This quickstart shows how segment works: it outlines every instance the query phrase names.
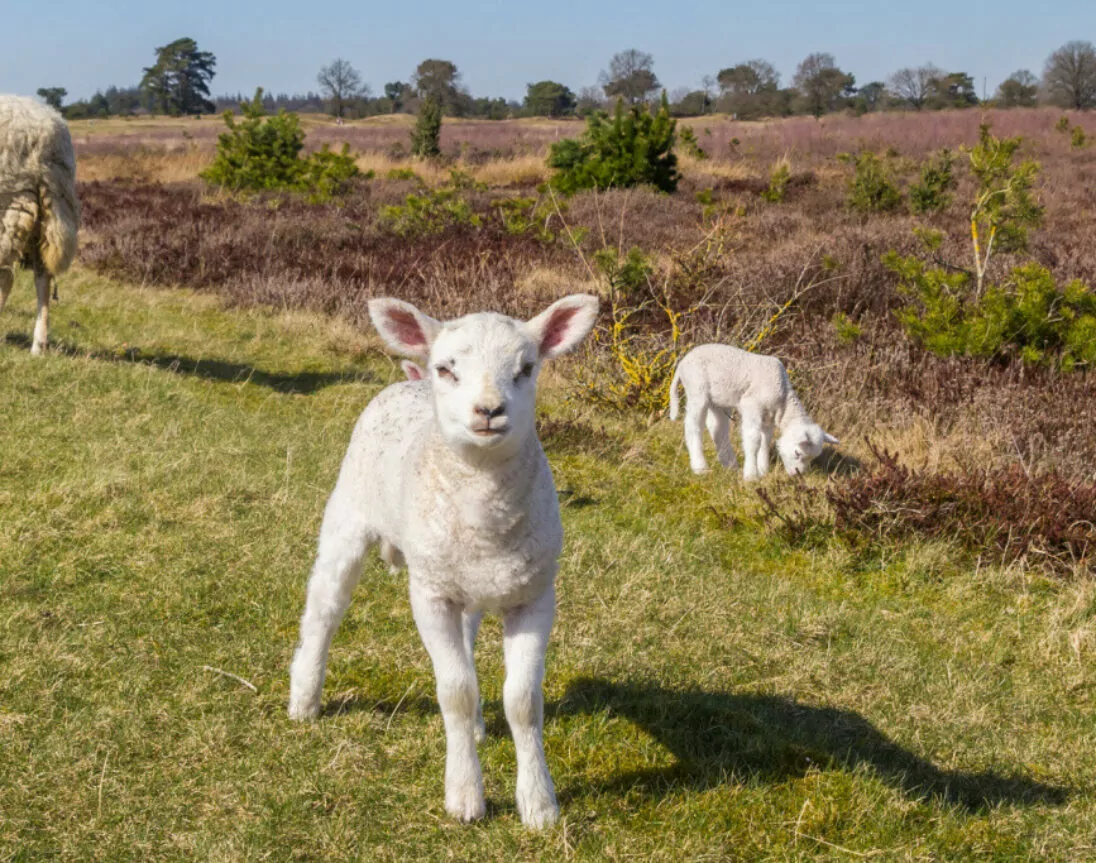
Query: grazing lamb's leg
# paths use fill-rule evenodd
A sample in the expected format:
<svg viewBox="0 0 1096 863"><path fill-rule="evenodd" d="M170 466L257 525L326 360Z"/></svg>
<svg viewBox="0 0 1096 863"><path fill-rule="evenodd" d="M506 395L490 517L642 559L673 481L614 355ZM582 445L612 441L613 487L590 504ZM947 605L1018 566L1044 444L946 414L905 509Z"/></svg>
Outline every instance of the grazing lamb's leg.
<svg viewBox="0 0 1096 863"><path fill-rule="evenodd" d="M483 616L481 611L475 612L464 612L462 616L462 625L464 642L468 659L474 669L474 645ZM478 698L475 723L475 739L477 743L482 743L486 738L486 731L482 711L482 700Z"/></svg>
<svg viewBox="0 0 1096 863"><path fill-rule="evenodd" d="M694 399L690 397L687 402L684 422L685 430L685 441L689 456L691 469L696 474L702 474L708 471L708 467L703 448L703 434L705 422L705 417L709 410L708 404L700 399Z"/></svg>
<svg viewBox="0 0 1096 863"><path fill-rule="evenodd" d="M486 811L482 777L475 741L476 708L479 698L477 678L464 639L461 611L450 602L423 595L413 580L410 593L412 610L420 635L432 661L435 675L437 695L446 730L447 748L445 779L445 808L452 816L464 822L482 818Z"/></svg>
<svg viewBox="0 0 1096 863"><path fill-rule="evenodd" d="M350 602L353 590L361 576L363 557L371 540L363 524L349 521L341 507L329 505L320 534L317 558L308 584L306 606L300 623L300 638L290 669L289 717L296 720L314 719L319 714L328 652L333 637Z"/></svg>
<svg viewBox="0 0 1096 863"><path fill-rule="evenodd" d="M14 273L10 268L0 267L0 313L4 309L13 286L14 278Z"/></svg>
<svg viewBox="0 0 1096 863"><path fill-rule="evenodd" d="M760 475L759 466L759 459L763 440L762 419L760 412L750 406L742 405L740 409L744 464L744 479L750 481L758 479Z"/></svg>
<svg viewBox="0 0 1096 863"><path fill-rule="evenodd" d="M43 270L35 270L35 282L37 293L38 309L31 350L31 355L40 355L46 348L48 337L48 327L49 307L52 278L50 274Z"/></svg>
<svg viewBox="0 0 1096 863"><path fill-rule="evenodd" d="M723 410L713 405L708 409L707 418L707 429L717 449L719 461L724 468L737 468L737 459L729 437L729 417Z"/></svg>
<svg viewBox="0 0 1096 863"><path fill-rule="evenodd" d="M774 429L770 420L762 420L761 429L761 438L758 453L758 472L759 476L764 476L768 473L770 461L770 454L773 438Z"/></svg>
<svg viewBox="0 0 1096 863"><path fill-rule="evenodd" d="M547 767L543 743L543 682L545 653L555 611L555 590L551 588L530 605L506 614L504 621L504 649L506 672L504 691L505 712L514 739L517 762L516 803L523 825L537 829L546 827L558 821L559 811L552 780Z"/></svg>

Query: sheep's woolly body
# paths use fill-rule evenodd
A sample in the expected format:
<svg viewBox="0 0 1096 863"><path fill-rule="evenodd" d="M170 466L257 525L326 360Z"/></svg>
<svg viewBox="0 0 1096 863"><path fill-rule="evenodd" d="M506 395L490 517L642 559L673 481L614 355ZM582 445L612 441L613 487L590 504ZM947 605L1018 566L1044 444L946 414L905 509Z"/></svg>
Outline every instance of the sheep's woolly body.
<svg viewBox="0 0 1096 863"><path fill-rule="evenodd" d="M75 188L75 160L71 138L66 124L57 112L28 98L0 95L0 266L7 267L24 262L31 266L40 265L53 276L66 271L74 257L79 219L79 208Z"/></svg>
<svg viewBox="0 0 1096 863"><path fill-rule="evenodd" d="M736 460L729 441L728 415L737 410L741 416L745 479L753 479L767 472L774 427L782 433L778 447L788 473L799 473L819 454L824 442L837 443L812 420L792 387L785 368L778 358L749 352L732 346L710 343L693 349L679 362L671 384L670 419L678 419L678 386L684 386L687 399L686 418L686 441L693 470L701 473L708 468L703 453L702 436L705 425L716 444L720 461L725 466L733 466Z"/></svg>
<svg viewBox="0 0 1096 863"><path fill-rule="evenodd" d="M68 269L76 252L79 223L79 208L75 185L75 159L69 130L57 112L28 98L0 95L0 306L2 310L12 286L14 265L23 265L34 269L38 301L38 314L32 346L32 353L41 353L47 340L49 295L53 278Z"/></svg>

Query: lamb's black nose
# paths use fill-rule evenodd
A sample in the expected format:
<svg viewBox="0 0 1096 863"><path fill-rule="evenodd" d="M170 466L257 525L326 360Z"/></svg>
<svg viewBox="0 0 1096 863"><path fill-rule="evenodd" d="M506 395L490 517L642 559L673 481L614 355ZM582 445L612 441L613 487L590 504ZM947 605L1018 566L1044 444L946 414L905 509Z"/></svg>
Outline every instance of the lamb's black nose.
<svg viewBox="0 0 1096 863"><path fill-rule="evenodd" d="M475 413L484 417L489 420L500 416L505 413L505 403L501 403L494 407L478 406L474 408Z"/></svg>

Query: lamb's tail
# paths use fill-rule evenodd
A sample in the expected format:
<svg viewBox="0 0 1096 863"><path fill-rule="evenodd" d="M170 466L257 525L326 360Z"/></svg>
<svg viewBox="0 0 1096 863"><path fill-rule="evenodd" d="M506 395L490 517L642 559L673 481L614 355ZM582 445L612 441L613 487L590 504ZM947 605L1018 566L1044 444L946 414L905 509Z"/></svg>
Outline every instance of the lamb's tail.
<svg viewBox="0 0 1096 863"><path fill-rule="evenodd" d="M39 257L48 272L54 275L64 272L72 262L77 249L77 236L80 220L80 209L75 190L75 176L71 164L52 162L41 178L39 186L39 202L40 236Z"/></svg>
<svg viewBox="0 0 1096 863"><path fill-rule="evenodd" d="M680 363L676 368L670 385L669 404L669 413L670 419L676 421L679 415L679 397L680 375Z"/></svg>

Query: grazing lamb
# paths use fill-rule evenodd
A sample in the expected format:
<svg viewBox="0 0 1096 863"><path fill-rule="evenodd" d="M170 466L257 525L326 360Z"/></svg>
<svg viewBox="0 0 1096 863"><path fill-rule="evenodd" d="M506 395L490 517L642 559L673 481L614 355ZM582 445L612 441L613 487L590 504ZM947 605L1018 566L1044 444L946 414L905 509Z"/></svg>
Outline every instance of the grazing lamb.
<svg viewBox="0 0 1096 863"><path fill-rule="evenodd" d="M670 418L675 421L678 416L678 386L683 385L686 393L685 439L693 473L705 473L707 465L703 450L703 431L705 424L716 446L720 463L725 467L737 467L736 457L729 438L729 413L734 409L739 410L744 456L744 480L754 480L767 473L774 425L782 432L776 447L786 470L791 475L802 473L821 452L825 443L837 445L839 440L825 432L807 413L792 387L783 364L775 357L751 353L735 347L718 344L707 344L692 349L678 364L671 384L670 399Z"/></svg>
<svg viewBox="0 0 1096 863"><path fill-rule="evenodd" d="M554 580L562 544L562 525L551 471L535 430L535 388L542 361L571 350L590 333L599 307L597 297L576 294L558 301L528 323L493 313L474 314L443 323L396 299L375 299L368 305L372 322L392 349L427 361L428 379L391 384L373 399L358 420L333 493L326 507L290 677L289 717L301 720L318 716L328 649L361 573L362 559L369 546L380 543L389 564L406 559L413 616L434 668L437 693L446 731L445 807L457 819L468 822L485 815L483 782L475 744L485 736L472 648L483 612L498 612L503 618L506 675L503 698L517 757L516 802L522 822L537 829L557 821L558 808L542 745L544 656L555 609Z"/></svg>
<svg viewBox="0 0 1096 863"><path fill-rule="evenodd" d="M30 353L38 355L45 349L48 337L48 309L54 278L68 268L76 251L79 210L75 189L75 158L68 128L57 112L28 98L0 95L0 312L4 307L13 285L15 265L20 264L33 268L37 293L38 311Z"/></svg>

